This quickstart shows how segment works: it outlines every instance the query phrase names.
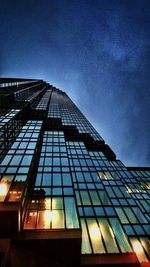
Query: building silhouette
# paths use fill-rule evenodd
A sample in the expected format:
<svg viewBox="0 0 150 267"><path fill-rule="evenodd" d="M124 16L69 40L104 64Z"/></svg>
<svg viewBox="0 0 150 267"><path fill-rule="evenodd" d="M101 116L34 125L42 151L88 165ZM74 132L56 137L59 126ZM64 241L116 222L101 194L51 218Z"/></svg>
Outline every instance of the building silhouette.
<svg viewBox="0 0 150 267"><path fill-rule="evenodd" d="M72 101L67 94L42 80L8 79L2 78L0 82L0 204L0 266L24 267L47 266L149 266L150 254L150 243L149 239L150 231L150 201L149 197L150 189L150 168L140 167L127 167L121 161L116 159L115 154Z"/></svg>

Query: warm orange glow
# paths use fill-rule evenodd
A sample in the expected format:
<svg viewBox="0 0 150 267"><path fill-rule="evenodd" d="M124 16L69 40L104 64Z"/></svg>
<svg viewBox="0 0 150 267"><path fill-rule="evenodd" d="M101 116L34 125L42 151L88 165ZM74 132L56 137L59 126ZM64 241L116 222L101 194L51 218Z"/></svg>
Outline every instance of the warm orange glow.
<svg viewBox="0 0 150 267"><path fill-rule="evenodd" d="M21 198L22 194L22 191L11 190L13 191L9 191L9 196L8 201L16 201Z"/></svg>
<svg viewBox="0 0 150 267"><path fill-rule="evenodd" d="M29 216L37 216L37 212L31 212L30 211Z"/></svg>
<svg viewBox="0 0 150 267"><path fill-rule="evenodd" d="M38 203L40 201L36 200L32 200L32 203Z"/></svg>
<svg viewBox="0 0 150 267"><path fill-rule="evenodd" d="M140 253L144 251L143 250L142 246L139 241L135 241L134 243L133 241L133 249L136 253Z"/></svg>
<svg viewBox="0 0 150 267"><path fill-rule="evenodd" d="M29 213L26 219L24 226L25 229L35 229L36 218L37 216L37 212L33 211L34 212L29 212Z"/></svg>

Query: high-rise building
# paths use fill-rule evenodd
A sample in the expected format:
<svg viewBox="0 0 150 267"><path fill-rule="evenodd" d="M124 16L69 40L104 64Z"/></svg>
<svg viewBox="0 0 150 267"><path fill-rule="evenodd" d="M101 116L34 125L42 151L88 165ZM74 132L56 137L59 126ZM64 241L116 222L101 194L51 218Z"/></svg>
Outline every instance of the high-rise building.
<svg viewBox="0 0 150 267"><path fill-rule="evenodd" d="M150 200L149 196L150 190L150 168L138 167L127 167L121 161L116 159L115 154L72 101L66 93L41 80L11 79L0 79L0 205L0 266L22 267L51 266L132 266L149 266L150 254L150 243L149 239L150 231Z"/></svg>

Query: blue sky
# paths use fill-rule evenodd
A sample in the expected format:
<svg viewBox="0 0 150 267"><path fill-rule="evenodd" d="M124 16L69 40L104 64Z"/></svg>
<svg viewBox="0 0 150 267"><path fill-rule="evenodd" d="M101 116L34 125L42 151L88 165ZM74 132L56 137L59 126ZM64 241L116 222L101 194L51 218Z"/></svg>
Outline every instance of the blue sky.
<svg viewBox="0 0 150 267"><path fill-rule="evenodd" d="M12 77L41 78L61 89L66 91L114 151L121 160L127 165L144 166L150 166L150 140L149 136L150 130L150 39L150 0L104 0L32 0L1 0L0 19L0 77Z"/></svg>

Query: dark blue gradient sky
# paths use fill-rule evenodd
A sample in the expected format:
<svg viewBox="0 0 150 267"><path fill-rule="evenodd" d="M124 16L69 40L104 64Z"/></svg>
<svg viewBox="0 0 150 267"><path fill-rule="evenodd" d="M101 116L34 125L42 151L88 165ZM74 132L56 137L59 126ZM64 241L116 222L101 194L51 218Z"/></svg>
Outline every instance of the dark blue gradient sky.
<svg viewBox="0 0 150 267"><path fill-rule="evenodd" d="M150 49L150 0L144 0L31 0L0 0L0 77L12 77L41 78L49 82L59 88L65 90L95 127L121 160L128 165L150 166Z"/></svg>

